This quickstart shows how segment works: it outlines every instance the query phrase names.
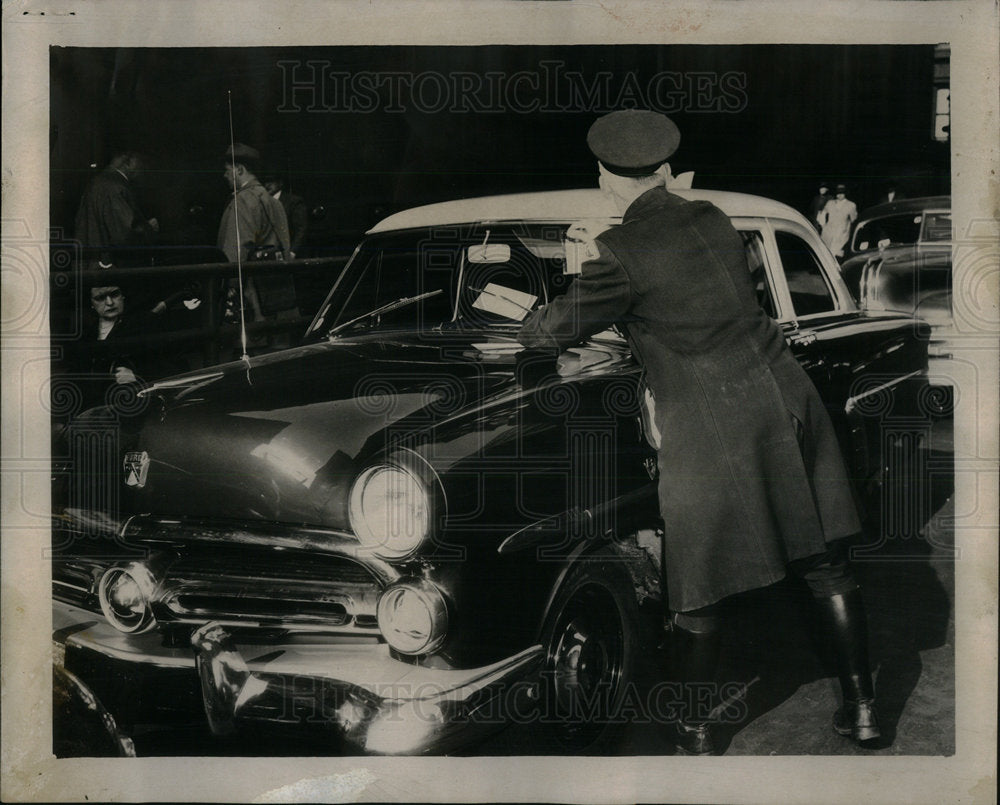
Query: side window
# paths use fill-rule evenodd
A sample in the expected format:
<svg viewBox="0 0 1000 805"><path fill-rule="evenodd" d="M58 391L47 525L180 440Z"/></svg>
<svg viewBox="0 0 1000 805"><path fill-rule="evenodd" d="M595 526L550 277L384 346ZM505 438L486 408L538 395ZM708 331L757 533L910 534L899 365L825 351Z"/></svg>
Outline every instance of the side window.
<svg viewBox="0 0 1000 805"><path fill-rule="evenodd" d="M921 239L928 242L939 241L948 241L952 239L952 227L951 214L943 212L931 212L925 214L923 224L923 233Z"/></svg>
<svg viewBox="0 0 1000 805"><path fill-rule="evenodd" d="M739 231L745 247L748 266L759 304L772 318L776 318L776 306L766 273L763 246L763 239L761 233L755 230Z"/></svg>
<svg viewBox="0 0 1000 805"><path fill-rule="evenodd" d="M778 230L774 233L795 315L802 316L835 310L835 302L825 278L823 267L815 253L808 243L796 235L788 232Z"/></svg>

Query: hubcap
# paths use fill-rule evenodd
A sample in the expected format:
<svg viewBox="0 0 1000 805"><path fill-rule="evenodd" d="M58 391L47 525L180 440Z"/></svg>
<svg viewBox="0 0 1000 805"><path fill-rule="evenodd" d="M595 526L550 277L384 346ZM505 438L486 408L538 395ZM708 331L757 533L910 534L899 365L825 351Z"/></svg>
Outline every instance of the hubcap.
<svg viewBox="0 0 1000 805"><path fill-rule="evenodd" d="M553 636L548 659L555 716L569 728L574 741L583 740L600 731L609 717L618 695L624 664L624 635L618 607L610 594L600 586L582 588L566 605Z"/></svg>

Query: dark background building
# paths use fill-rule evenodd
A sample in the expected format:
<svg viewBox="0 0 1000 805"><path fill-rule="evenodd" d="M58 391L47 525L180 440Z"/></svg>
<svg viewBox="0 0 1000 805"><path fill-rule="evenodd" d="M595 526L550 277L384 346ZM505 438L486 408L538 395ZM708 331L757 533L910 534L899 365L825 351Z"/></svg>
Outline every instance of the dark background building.
<svg viewBox="0 0 1000 805"><path fill-rule="evenodd" d="M890 183L909 196L949 193L949 142L941 137L940 90L947 80L947 51L931 46L579 46L80 49L51 48L51 223L56 232L71 236L75 209L87 179L119 149L136 149L150 155L150 169L140 187L145 212L159 219L164 240L173 243L212 243L227 193L220 169L230 135L228 99L231 93L235 139L256 146L293 191L306 198L314 216L309 242L313 253L342 250L386 212L424 202L494 193L595 186L597 170L584 142L587 129L598 114L631 105L668 112L684 135L673 161L674 173L695 170L695 186L760 193L806 209L820 179L845 183L860 209L876 201Z"/></svg>

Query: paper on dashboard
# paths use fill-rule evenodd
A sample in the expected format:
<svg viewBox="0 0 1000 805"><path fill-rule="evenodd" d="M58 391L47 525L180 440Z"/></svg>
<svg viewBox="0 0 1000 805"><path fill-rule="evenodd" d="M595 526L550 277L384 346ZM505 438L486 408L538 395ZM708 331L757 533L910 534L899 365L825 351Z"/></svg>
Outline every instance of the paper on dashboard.
<svg viewBox="0 0 1000 805"><path fill-rule="evenodd" d="M528 293L519 291L494 283L488 283L473 303L473 307L517 321L522 321L527 314L531 311L538 297Z"/></svg>

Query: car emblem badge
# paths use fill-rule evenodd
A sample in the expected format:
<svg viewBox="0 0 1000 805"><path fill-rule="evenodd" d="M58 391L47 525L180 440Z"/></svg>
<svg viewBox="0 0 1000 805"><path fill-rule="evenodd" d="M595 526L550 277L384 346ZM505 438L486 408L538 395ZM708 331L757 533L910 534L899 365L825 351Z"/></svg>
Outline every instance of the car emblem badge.
<svg viewBox="0 0 1000 805"><path fill-rule="evenodd" d="M147 451L140 452L126 452L124 459L125 485L132 487L145 487L150 461Z"/></svg>

